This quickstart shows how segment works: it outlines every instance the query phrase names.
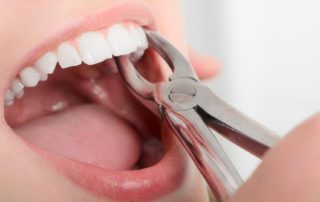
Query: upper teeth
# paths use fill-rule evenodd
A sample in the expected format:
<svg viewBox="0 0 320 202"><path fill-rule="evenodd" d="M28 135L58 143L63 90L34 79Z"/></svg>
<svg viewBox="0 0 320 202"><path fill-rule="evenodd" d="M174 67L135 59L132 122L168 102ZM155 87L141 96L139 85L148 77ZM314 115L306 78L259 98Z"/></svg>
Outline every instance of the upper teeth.
<svg viewBox="0 0 320 202"><path fill-rule="evenodd" d="M59 64L61 67L62 68L66 68L74 66L77 66L81 64L81 59L78 52L76 48L71 45L71 44L64 42L59 45L57 49L57 55Z"/></svg>
<svg viewBox="0 0 320 202"><path fill-rule="evenodd" d="M101 62L107 59L112 58L112 53L111 48L107 41L103 35L104 34L93 32L83 33L79 38L79 48L81 57L84 63L90 65Z"/></svg>
<svg viewBox="0 0 320 202"><path fill-rule="evenodd" d="M137 50L137 44L133 35L130 34L123 26L119 25L115 25L111 27L107 35L107 38L109 42L114 56L118 56L131 53Z"/></svg>
<svg viewBox="0 0 320 202"><path fill-rule="evenodd" d="M42 56L32 65L21 70L17 78L12 81L11 87L7 92L5 99L5 105L12 105L15 97L18 98L22 96L24 91L24 87L35 87L41 79L43 81L47 79L48 75L53 73L58 62L62 68L66 68L80 65L82 62L89 65L93 65L111 58L114 56L126 55L134 53L134 58L140 57L144 54L144 50L148 48L148 44L145 32L141 27L131 24L128 29L124 24L115 24L108 28L107 29L93 32L87 32L82 34L74 40L71 40L64 42L57 46L56 50L47 52Z"/></svg>

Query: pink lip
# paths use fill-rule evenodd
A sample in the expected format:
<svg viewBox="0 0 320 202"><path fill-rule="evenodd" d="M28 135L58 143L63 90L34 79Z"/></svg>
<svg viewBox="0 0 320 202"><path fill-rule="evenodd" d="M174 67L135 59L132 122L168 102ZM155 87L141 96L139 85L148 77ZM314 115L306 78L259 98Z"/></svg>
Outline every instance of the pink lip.
<svg viewBox="0 0 320 202"><path fill-rule="evenodd" d="M130 201L152 200L161 198L176 191L185 181L188 171L189 165L189 160L183 149L176 142L172 134L165 134L163 138L163 142L166 149L164 157L160 162L153 166L141 170L123 171L114 171L103 169L97 167L61 157L32 146L34 150L43 156L60 171L76 183L90 191L111 200ZM97 29L120 22L131 21L150 29L155 29L155 23L154 16L150 7L141 1L127 1L115 5L95 15L86 17L70 24L71 25L59 29L37 46L31 49L21 64L17 65L17 69L27 65L36 59L40 55L54 47L60 42L73 37L82 32Z"/></svg>

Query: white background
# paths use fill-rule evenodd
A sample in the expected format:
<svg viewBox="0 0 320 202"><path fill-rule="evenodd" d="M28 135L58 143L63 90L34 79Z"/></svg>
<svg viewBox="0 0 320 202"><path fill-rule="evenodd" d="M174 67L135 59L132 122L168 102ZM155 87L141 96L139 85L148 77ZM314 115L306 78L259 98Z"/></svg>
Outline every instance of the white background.
<svg viewBox="0 0 320 202"><path fill-rule="evenodd" d="M320 1L303 0L193 0L183 0L186 19L186 30L189 43L197 50L215 56L223 66L219 76L213 81L208 82L215 92L234 106L279 134L283 136L304 119L319 111L320 105ZM227 143L228 151L240 173L244 178L248 177L259 161L251 156Z"/></svg>

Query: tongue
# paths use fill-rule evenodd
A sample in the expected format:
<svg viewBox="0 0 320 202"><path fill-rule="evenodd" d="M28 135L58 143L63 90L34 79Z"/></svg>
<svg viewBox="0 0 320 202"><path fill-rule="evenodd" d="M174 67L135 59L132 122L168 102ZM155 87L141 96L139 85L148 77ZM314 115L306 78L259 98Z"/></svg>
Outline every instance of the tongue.
<svg viewBox="0 0 320 202"><path fill-rule="evenodd" d="M103 107L95 105L80 105L59 113L37 119L19 126L14 130L25 139L39 147L62 156L79 161L97 166L103 168L117 170L124 170L131 169L139 159L141 144L138 133L126 122Z"/></svg>

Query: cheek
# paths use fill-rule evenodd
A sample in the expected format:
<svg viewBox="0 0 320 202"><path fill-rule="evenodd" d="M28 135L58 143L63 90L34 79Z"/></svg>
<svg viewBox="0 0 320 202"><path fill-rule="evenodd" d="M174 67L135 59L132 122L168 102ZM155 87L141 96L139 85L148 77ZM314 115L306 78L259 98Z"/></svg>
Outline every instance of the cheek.
<svg viewBox="0 0 320 202"><path fill-rule="evenodd" d="M183 24L182 6L180 1L174 0L149 0L147 1L154 11L156 16L156 22L158 31L164 38L170 42L186 57L188 52L185 36ZM170 70L166 68L163 68L162 71L166 77L167 76L170 75ZM163 67L165 66L162 60L161 65Z"/></svg>
<svg viewBox="0 0 320 202"><path fill-rule="evenodd" d="M151 0L147 1L152 7L155 12L156 18L156 24L157 22L159 32L168 40L172 43L186 56L187 56L187 48L185 38L183 23L182 5L180 1L174 0Z"/></svg>

